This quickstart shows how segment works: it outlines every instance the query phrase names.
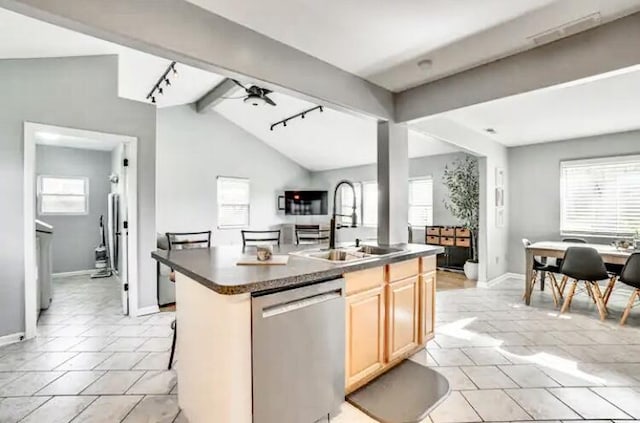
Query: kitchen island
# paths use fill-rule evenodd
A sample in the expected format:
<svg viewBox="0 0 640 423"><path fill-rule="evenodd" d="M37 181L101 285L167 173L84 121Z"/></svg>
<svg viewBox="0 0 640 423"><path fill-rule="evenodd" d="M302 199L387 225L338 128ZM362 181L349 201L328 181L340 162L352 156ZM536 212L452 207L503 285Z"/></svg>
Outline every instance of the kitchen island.
<svg viewBox="0 0 640 423"><path fill-rule="evenodd" d="M278 365L274 359L274 369L255 369L257 350L255 320L255 300L276 294L329 287L332 291L321 292L313 298L340 292L340 310L333 308L327 319L340 322L342 330L318 330L309 321L301 323L311 327L304 340L273 338L270 344L279 344L277 352L284 354L301 342L310 346L336 343L330 354L340 353L343 361L335 364L341 368L342 380L326 389L340 398L390 369L420 349L433 335L436 254L443 252L441 247L404 243L396 252L352 261L331 262L300 256L295 253L315 246L283 246L275 248L274 254L290 255L287 265L236 265L243 255L254 254L250 247L244 252L240 246L226 246L207 249L160 251L152 253L153 258L174 269L176 273L178 376L178 397L180 406L191 423L209 422L260 423L253 411L259 401L262 408L273 393L264 383L257 385L264 374L256 375L256 371L273 372ZM286 408L290 411L305 406L292 399ZM280 313L266 307L264 317ZM317 384L317 380L302 380L305 385ZM271 375L279 378L280 371Z"/></svg>

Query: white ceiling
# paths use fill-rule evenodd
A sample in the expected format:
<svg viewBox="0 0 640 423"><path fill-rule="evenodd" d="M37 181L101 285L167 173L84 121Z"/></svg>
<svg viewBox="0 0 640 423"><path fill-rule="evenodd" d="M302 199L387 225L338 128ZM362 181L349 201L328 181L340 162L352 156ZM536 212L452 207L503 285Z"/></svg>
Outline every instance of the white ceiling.
<svg viewBox="0 0 640 423"><path fill-rule="evenodd" d="M507 146L516 146L640 129L640 65L626 70L584 80L497 100L444 113L433 118L444 117L478 132L482 133ZM488 127L496 130L496 134L489 134L485 131ZM419 122L429 120L425 119L413 123L419 127Z"/></svg>
<svg viewBox="0 0 640 423"><path fill-rule="evenodd" d="M276 107L267 106L255 107L246 104L241 100L225 100L215 106L214 110L246 130L272 147L309 170L315 171L369 164L377 162L376 151L376 121L368 118L344 113L325 108L323 112L315 111L309 114L303 119L299 118L289 121L286 127L279 125L271 132L270 125L285 118L316 106L311 103L277 93L268 95L277 103ZM414 157L447 153L460 150L451 145L411 131L409 142L409 156Z"/></svg>
<svg viewBox="0 0 640 423"><path fill-rule="evenodd" d="M442 0L326 0L322 1L302 0L264 0L260 1L216 0L188 0L195 4L341 68L394 91L398 91L527 49L535 47L531 37L553 28L595 13L601 23L640 10L640 0L484 0L464 1ZM416 63L423 59L431 59L433 63L429 70L419 68Z"/></svg>
<svg viewBox="0 0 640 423"><path fill-rule="evenodd" d="M126 98L146 102L146 96L170 63L170 60L151 55L50 24L0 8L0 59L80 56L114 54L119 55L119 96ZM165 94L157 97L157 106L162 107L190 103L202 96L223 79L221 76L180 64L177 67L178 75L170 77L171 86L165 90Z"/></svg>

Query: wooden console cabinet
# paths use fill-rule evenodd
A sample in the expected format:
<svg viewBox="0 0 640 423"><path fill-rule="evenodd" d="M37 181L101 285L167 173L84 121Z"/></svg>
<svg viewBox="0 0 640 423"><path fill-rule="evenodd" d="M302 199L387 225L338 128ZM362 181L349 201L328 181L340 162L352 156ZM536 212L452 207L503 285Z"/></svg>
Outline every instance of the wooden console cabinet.
<svg viewBox="0 0 640 423"><path fill-rule="evenodd" d="M346 373L345 382L347 394L363 385L421 349L427 341L433 337L434 321L436 260L434 256L420 259L414 259L381 267L345 274L346 286Z"/></svg>

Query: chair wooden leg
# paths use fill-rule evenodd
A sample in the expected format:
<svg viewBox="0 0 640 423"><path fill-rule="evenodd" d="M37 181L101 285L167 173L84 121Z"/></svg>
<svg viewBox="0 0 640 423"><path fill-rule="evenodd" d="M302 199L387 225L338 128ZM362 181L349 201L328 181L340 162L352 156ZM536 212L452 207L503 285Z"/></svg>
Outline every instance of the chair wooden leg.
<svg viewBox="0 0 640 423"><path fill-rule="evenodd" d="M604 321L607 316L607 311L606 306L604 303L601 291L597 282L586 282L586 284L591 286L591 290L597 306L600 317L600 320Z"/></svg>
<svg viewBox="0 0 640 423"><path fill-rule="evenodd" d="M560 286L554 273L550 273L550 277L552 281L553 286L554 286L556 291L560 301L561 300L563 299L563 293L560 288Z"/></svg>
<svg viewBox="0 0 640 423"><path fill-rule="evenodd" d="M566 296L562 307L560 311L562 313L566 312L570 308L571 302L576 290L578 282L577 280L574 280L569 289L567 296Z"/></svg>
<svg viewBox="0 0 640 423"><path fill-rule="evenodd" d="M626 322L634 305L635 301L638 296L640 296L640 291L639 289L635 289L632 293L630 297L627 305L623 313L622 317L620 321L620 325L624 325Z"/></svg>
<svg viewBox="0 0 640 423"><path fill-rule="evenodd" d="M602 308L606 316L607 314L608 316L608 310L604 301L604 296L602 292L598 283L597 282L593 282L593 290L596 301L596 305L598 300L599 302L600 300Z"/></svg>
<svg viewBox="0 0 640 423"><path fill-rule="evenodd" d="M569 278L565 275L563 275L560 285L560 290L561 296L564 296L564 292Z"/></svg>
<svg viewBox="0 0 640 423"><path fill-rule="evenodd" d="M558 296L556 291L557 289L555 278L552 273L549 273L550 277L550 286L555 307L558 307L559 303L558 300Z"/></svg>
<svg viewBox="0 0 640 423"><path fill-rule="evenodd" d="M612 292L617 281L617 276L615 275L610 278L610 279L608 284L605 290L603 298L605 305L607 305Z"/></svg>

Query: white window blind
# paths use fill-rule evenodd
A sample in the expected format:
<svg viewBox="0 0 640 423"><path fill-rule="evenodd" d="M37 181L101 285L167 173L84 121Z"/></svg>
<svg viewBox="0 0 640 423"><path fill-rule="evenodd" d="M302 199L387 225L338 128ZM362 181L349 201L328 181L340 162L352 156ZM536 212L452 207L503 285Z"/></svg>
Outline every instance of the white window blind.
<svg viewBox="0 0 640 423"><path fill-rule="evenodd" d="M351 216L353 203L353 191L347 186L342 186L340 189L340 214L344 215ZM357 225L362 226L362 183L354 183L356 195L356 203ZM352 222L350 217L341 216L340 222L344 225L351 225Z"/></svg>
<svg viewBox="0 0 640 423"><path fill-rule="evenodd" d="M218 228L241 228L249 226L250 206L250 184L248 179L242 178L218 177L217 182L218 220Z"/></svg>
<svg viewBox="0 0 640 423"><path fill-rule="evenodd" d="M430 178L417 178L409 181L409 224L412 226L422 226L433 225L433 180Z"/></svg>
<svg viewBox="0 0 640 423"><path fill-rule="evenodd" d="M378 222L378 189L377 182L373 181L374 182L362 182L362 189L363 202L362 211L362 222L363 226L377 226Z"/></svg>
<svg viewBox="0 0 640 423"><path fill-rule="evenodd" d="M565 161L561 163L561 234L626 235L631 234L640 229L640 156L626 156L587 160Z"/></svg>
<svg viewBox="0 0 640 423"><path fill-rule="evenodd" d="M61 177L40 175L38 178L38 195L39 211L41 215L86 215L89 211L89 182L87 177Z"/></svg>

